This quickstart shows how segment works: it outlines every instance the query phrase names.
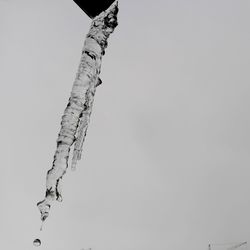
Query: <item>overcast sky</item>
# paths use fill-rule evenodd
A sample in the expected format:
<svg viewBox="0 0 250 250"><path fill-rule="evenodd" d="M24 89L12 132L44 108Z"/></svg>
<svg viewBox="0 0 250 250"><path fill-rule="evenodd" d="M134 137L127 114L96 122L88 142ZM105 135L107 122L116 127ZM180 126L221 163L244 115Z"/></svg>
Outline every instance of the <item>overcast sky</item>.
<svg viewBox="0 0 250 250"><path fill-rule="evenodd" d="M103 62L101 76L103 83L97 90L90 124L84 147L83 157L76 172L68 171L63 180L63 202L53 204L50 216L45 223L43 233L39 232L40 216L36 203L44 198L46 172L51 167L62 115L68 100L80 58L82 46L91 21L72 0L0 0L0 107L1 117L0 138L1 142L0 209L0 250L33 250L33 238L42 238L41 250L79 250L90 247L94 250L207 250L208 243L221 243L250 241L250 117L249 113L250 97L250 30L250 4L248 0L160 0L156 1L142 0L120 0L119 25L111 37Z"/></svg>

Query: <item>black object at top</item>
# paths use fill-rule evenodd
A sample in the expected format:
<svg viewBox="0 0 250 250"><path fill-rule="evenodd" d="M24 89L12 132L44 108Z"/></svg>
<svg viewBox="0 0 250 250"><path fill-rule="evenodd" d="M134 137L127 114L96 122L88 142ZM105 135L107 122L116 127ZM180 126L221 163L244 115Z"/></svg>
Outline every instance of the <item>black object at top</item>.
<svg viewBox="0 0 250 250"><path fill-rule="evenodd" d="M116 0L72 0L91 18L93 18L98 15L103 11L104 11L110 7L110 5Z"/></svg>

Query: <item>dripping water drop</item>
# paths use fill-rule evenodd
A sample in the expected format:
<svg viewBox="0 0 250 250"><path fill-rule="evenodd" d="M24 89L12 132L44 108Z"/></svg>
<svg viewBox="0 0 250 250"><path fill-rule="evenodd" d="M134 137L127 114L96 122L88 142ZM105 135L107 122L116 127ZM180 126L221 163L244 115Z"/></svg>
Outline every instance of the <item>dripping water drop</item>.
<svg viewBox="0 0 250 250"><path fill-rule="evenodd" d="M43 227L43 225L44 221L43 220L40 227L40 231L42 231Z"/></svg>
<svg viewBox="0 0 250 250"><path fill-rule="evenodd" d="M40 239L36 239L33 241L33 245L37 247L41 245L41 243Z"/></svg>

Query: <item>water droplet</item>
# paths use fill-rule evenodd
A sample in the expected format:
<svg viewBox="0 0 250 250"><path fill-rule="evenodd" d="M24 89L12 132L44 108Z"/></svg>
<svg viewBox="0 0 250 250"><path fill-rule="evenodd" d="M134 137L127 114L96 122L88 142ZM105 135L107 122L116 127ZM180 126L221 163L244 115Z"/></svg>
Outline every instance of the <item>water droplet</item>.
<svg viewBox="0 0 250 250"><path fill-rule="evenodd" d="M44 222L43 220L40 227L40 231L42 231Z"/></svg>
<svg viewBox="0 0 250 250"><path fill-rule="evenodd" d="M37 247L41 245L41 243L40 239L36 239L33 241L33 245Z"/></svg>

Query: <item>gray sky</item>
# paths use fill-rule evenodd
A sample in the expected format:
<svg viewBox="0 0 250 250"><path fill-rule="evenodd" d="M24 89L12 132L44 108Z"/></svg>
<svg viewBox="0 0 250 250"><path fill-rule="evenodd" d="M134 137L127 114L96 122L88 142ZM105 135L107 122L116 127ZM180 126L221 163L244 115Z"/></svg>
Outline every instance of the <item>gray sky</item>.
<svg viewBox="0 0 250 250"><path fill-rule="evenodd" d="M39 232L40 216L36 203L44 197L46 172L51 167L62 115L66 106L78 65L85 36L89 30L90 20L71 0L0 0L0 66L1 158L0 193L1 197L0 250L33 249L32 240L41 236L42 244L41 250L79 250L90 247L94 250L180 250L185 249L206 250L208 243L250 241L250 200L249 196L250 182L249 156L250 144L250 124L249 107L250 103L249 70L250 63L249 0L198 0L120 1L119 25L109 41L109 46L103 61L101 77L104 82L97 90L92 116L84 148L83 159L79 162L77 172L68 171L64 178L63 193L63 203L55 203L42 233Z"/></svg>

